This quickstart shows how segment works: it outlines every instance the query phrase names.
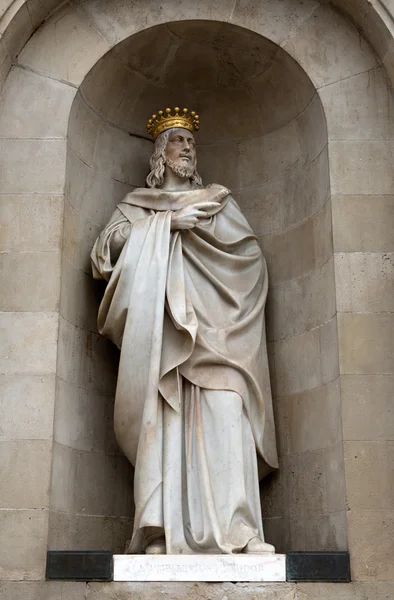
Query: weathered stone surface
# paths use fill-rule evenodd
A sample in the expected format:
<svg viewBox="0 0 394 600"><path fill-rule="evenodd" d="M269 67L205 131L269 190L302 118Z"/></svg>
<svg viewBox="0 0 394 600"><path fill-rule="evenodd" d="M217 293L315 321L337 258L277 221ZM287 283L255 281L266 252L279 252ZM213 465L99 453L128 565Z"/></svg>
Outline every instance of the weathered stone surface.
<svg viewBox="0 0 394 600"><path fill-rule="evenodd" d="M344 443L344 451L346 478L346 486L348 507L353 510L362 509L388 509L393 508L394 500L394 441L349 441Z"/></svg>
<svg viewBox="0 0 394 600"><path fill-rule="evenodd" d="M51 441L33 440L18 440L16 441L4 441L0 443L0 475L2 491L0 502L0 508L27 509L38 509L49 508L50 475L52 458L52 445Z"/></svg>
<svg viewBox="0 0 394 600"><path fill-rule="evenodd" d="M128 600L132 596L137 596L141 600L160 600L164 594L173 600L195 600L205 598L212 600L222 600L226 598L230 600L249 600L260 598L267 600L295 600L295 584L272 584L222 583L145 583L89 583L86 600Z"/></svg>
<svg viewBox="0 0 394 600"><path fill-rule="evenodd" d="M394 245L394 196L364 195L332 196L333 228L334 248L336 252L392 252Z"/></svg>
<svg viewBox="0 0 394 600"><path fill-rule="evenodd" d="M343 434L345 440L376 440L394 440L394 412L392 408L392 397L394 386L394 377L390 375L341 375L341 382Z"/></svg>
<svg viewBox="0 0 394 600"><path fill-rule="evenodd" d="M96 31L83 14L67 3L52 15L29 41L23 49L18 59L19 63L32 69L73 85L78 86L93 65L110 47L109 43Z"/></svg>
<svg viewBox="0 0 394 600"><path fill-rule="evenodd" d="M0 510L0 526L2 538L8 542L0 546L0 579L5 580L43 580L45 572L48 525L48 511L40 509L36 510L15 510Z"/></svg>
<svg viewBox="0 0 394 600"><path fill-rule="evenodd" d="M371 509L369 510L352 510L348 512L348 531L349 549L351 557L352 580L357 581L393 581L394 576L393 551L393 545L394 509Z"/></svg>
<svg viewBox="0 0 394 600"><path fill-rule="evenodd" d="M76 90L70 86L20 67L16 65L9 74L2 96L0 104L0 133L1 137L22 138L33 138L66 137L69 114ZM14 101L17 96L19 101Z"/></svg>
<svg viewBox="0 0 394 600"><path fill-rule="evenodd" d="M0 375L0 386L1 390L0 401L1 424L0 429L0 440L39 439L52 439L53 425L55 382L55 374L47 375L17 374ZM23 405L23 410L18 409Z"/></svg>
<svg viewBox="0 0 394 600"><path fill-rule="evenodd" d="M28 600L85 600L86 583L82 582L56 582L42 581L36 582L28 581L24 582L20 581L0 582L0 600Z"/></svg>

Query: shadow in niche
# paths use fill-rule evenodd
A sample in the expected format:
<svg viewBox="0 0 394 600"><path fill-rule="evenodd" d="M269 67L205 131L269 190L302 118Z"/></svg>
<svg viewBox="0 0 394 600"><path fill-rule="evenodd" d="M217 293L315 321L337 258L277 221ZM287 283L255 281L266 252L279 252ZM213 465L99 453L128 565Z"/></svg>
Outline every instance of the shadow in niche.
<svg viewBox="0 0 394 600"><path fill-rule="evenodd" d="M335 305L326 124L320 100L309 78L294 60L278 46L253 32L221 22L187 21L157 26L132 36L109 51L87 75L74 100L69 122L66 197L64 224L58 378L55 424L56 434L50 532L50 548L89 549L109 548L121 552L131 531L133 510L132 469L117 447L112 430L112 415L118 356L117 349L97 334L96 317L102 290L91 278L89 256L94 240L125 193L143 185L152 146L145 129L148 116L167 106L182 105L199 112L201 119L198 146L199 169L205 183L217 182L229 186L255 231L267 259L271 283L267 313L268 344L281 468L262 483L262 506L267 540L277 546L278 551L312 549L341 549L347 542L341 538L345 505L329 506L330 475L326 468L335 457L339 440L337 371L322 366L321 353L336 353ZM56 474L68 466L67 484ZM66 493L55 493L66 485Z"/></svg>

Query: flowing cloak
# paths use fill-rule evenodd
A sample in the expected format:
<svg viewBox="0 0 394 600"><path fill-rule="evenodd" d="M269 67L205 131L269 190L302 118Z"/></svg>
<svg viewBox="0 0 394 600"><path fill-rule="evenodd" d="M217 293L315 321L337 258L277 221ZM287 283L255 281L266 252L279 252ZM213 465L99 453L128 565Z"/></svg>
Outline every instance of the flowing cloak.
<svg viewBox="0 0 394 600"><path fill-rule="evenodd" d="M181 410L181 379L208 390L226 390L236 392L242 399L243 407L250 424L259 460L259 477L278 467L266 344L264 313L268 285L267 268L256 238L228 189L214 184L205 189L197 189L185 192L169 192L158 189L136 189L119 204L107 226L97 240L91 255L94 277L108 282L97 318L100 333L112 340L121 349L115 404L115 431L120 447L135 467L136 522L142 518L142 510L161 486L163 477L159 421L164 401L175 413ZM215 200L220 205L211 211L194 229L171 231L171 212L197 202Z"/></svg>

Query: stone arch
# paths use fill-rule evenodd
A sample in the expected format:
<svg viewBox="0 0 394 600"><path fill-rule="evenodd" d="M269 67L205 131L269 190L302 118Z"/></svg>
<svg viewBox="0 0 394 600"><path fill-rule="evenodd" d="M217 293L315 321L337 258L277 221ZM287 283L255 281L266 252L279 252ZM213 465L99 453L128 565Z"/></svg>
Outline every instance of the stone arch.
<svg viewBox="0 0 394 600"><path fill-rule="evenodd" d="M351 198L358 194L379 195L382 213L387 209L383 196L392 193L392 179L390 174L391 136L389 109L390 99L382 69L365 41L360 40L356 30L329 6L312 1L299 3L265 3L260 10L244 1L233 7L233 2L205 3L198 5L165 3L162 12L138 2L129 13L123 4L81 0L61 7L40 27L23 48L21 42L30 30L22 17L28 7L22 3L8 29L0 42L18 59L6 81L0 112L1 160L5 175L3 189L4 200L11 215L16 207L30 211L33 233L28 237L26 226L18 220L20 236L15 247L11 229L11 248L21 255L27 249L37 251L37 240L46 239L40 252L49 254L39 257L44 285L28 297L21 298L22 289L13 275L26 261L26 256L13 256L9 268L11 285L3 303L5 327L34 337L39 360L30 360L32 349L6 366L11 374L19 372L16 364L20 359L25 365L26 385L34 386L38 375L45 375L53 410L53 376L55 371L59 292L59 245L62 199L65 171L67 125L73 97L87 73L110 48L138 31L159 23L200 19L228 22L260 34L281 47L300 64L316 88L326 113L330 162L331 190L334 194L334 237L339 249L344 247L344 236L341 222L344 210L351 214L351 199L345 208L338 200L343 194ZM346 268L353 273L355 265L350 263L337 269L336 299L344 314L340 316L339 335L342 347L353 343L348 338L350 328L358 325L347 309L352 303L345 290ZM68 497L68 483L78 465L59 452L54 454L53 472L61 473L61 485L52 485L52 499L61 502ZM338 374L337 328L335 317L325 331L319 332L318 346L325 342L333 349L331 369ZM300 415L307 414L310 398L297 398L290 409L287 400L282 403L283 423L290 424L296 406L300 407ZM335 439L338 453L319 457L335 472L343 470L342 440ZM53 449L45 441L50 438L49 428L46 439L38 438L37 450L50 463ZM119 540L119 522L104 520L99 525L107 524L107 540ZM69 538L53 524L51 528L55 545L70 547ZM39 497L45 511L40 514L41 521L49 518L50 496L48 492ZM296 500L303 483L297 478L292 489L287 491L290 503ZM300 524L293 534L307 547L310 542ZM345 516L343 503L336 511L336 497L324 500L331 503L331 513ZM365 91L366 103L355 108L351 98L359 97L360 90ZM23 29L18 44L13 44L12 25ZM25 95L28 100L21 109L13 101L15 94ZM274 349L275 363L289 358L279 347ZM356 367L344 358L342 373L351 374ZM76 535L84 529L76 519L72 525ZM51 227L42 216L43 206L52 220ZM280 488L273 482L273 505ZM93 532L92 547L99 547L100 541ZM10 63L7 52L2 68L6 72ZM333 547L343 547L343 542L334 537ZM86 339L89 355L92 339ZM40 573L40 567L31 567L33 573ZM53 276L44 278L50 268ZM26 271L33 272L33 261ZM356 526L350 533L354 536L358 531ZM291 395L299 392L295 387Z"/></svg>

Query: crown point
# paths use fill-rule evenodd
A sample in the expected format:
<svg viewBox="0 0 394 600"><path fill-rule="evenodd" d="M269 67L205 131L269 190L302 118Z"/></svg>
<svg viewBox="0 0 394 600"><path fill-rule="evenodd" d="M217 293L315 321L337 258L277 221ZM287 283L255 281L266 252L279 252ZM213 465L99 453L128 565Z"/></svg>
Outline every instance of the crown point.
<svg viewBox="0 0 394 600"><path fill-rule="evenodd" d="M165 111L168 115L169 114L171 113L171 109L170 108L166 108Z"/></svg>
<svg viewBox="0 0 394 600"><path fill-rule="evenodd" d="M195 114L195 116L194 114L195 120L199 120L199 115Z"/></svg>
<svg viewBox="0 0 394 600"><path fill-rule="evenodd" d="M195 111L192 111L191 114L192 118L193 117L196 115Z"/></svg>
<svg viewBox="0 0 394 600"><path fill-rule="evenodd" d="M183 108L183 113L186 114L187 114L188 110L187 108Z"/></svg>
<svg viewBox="0 0 394 600"><path fill-rule="evenodd" d="M175 107L175 109L174 109L176 113L179 113L180 109L179 107Z"/></svg>
<svg viewBox="0 0 394 600"><path fill-rule="evenodd" d="M157 112L159 113L158 114L161 116L163 115L163 111L161 110Z"/></svg>
<svg viewBox="0 0 394 600"><path fill-rule="evenodd" d="M152 119L149 119L148 123L151 124L152 123Z"/></svg>
<svg viewBox="0 0 394 600"><path fill-rule="evenodd" d="M152 117L153 120L155 120L157 116L156 114L153 114Z"/></svg>

